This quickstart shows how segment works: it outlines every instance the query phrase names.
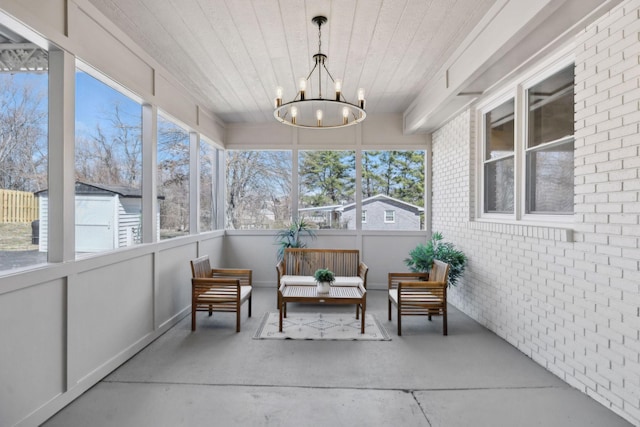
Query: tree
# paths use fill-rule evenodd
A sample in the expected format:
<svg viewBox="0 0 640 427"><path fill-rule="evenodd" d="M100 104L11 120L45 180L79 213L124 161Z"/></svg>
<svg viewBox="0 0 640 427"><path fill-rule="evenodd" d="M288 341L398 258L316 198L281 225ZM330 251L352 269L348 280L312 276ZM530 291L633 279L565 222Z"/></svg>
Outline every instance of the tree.
<svg viewBox="0 0 640 427"><path fill-rule="evenodd" d="M287 151L252 151L228 150L226 154L227 182L226 227L234 229L249 228L279 228L291 218L291 153Z"/></svg>
<svg viewBox="0 0 640 427"><path fill-rule="evenodd" d="M330 204L344 204L354 201L355 181L355 153L351 151L302 151L300 161L299 174L301 187L300 196L303 206L320 206Z"/></svg>
<svg viewBox="0 0 640 427"><path fill-rule="evenodd" d="M424 151L404 150L388 150L384 151L363 151L363 162L362 176L363 184L363 197L366 198L381 194L396 198L420 206L424 206Z"/></svg>
<svg viewBox="0 0 640 427"><path fill-rule="evenodd" d="M141 123L141 116L125 113L119 103L114 102L110 111L106 112L95 125L95 129L87 135L80 134L76 135L76 149L75 153L76 173L76 179L81 181L114 185L123 185L135 188L139 188L141 184L142 158Z"/></svg>
<svg viewBox="0 0 640 427"><path fill-rule="evenodd" d="M47 141L46 137L47 115L46 99L41 91L31 83L25 80L24 76L18 74L14 75L4 75L0 77L0 188L25 191L37 191L45 188L47 181Z"/></svg>
<svg viewBox="0 0 640 427"><path fill-rule="evenodd" d="M189 162L190 158L189 147L189 134L184 129L165 119L158 119L158 154L157 179L160 190L158 195L164 197L160 205L160 228L166 230L173 230L181 232L189 232Z"/></svg>

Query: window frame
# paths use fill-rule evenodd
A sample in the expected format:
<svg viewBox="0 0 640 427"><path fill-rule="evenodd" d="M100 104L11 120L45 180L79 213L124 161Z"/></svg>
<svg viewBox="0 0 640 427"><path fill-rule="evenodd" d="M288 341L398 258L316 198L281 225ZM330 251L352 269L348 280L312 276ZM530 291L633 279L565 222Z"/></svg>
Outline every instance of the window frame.
<svg viewBox="0 0 640 427"><path fill-rule="evenodd" d="M575 63L575 57L567 47L561 51L530 70L526 74L522 73L498 90L491 96L479 102L476 107L476 201L476 220L489 222L514 223L525 225L560 225L565 226L574 222L575 212L565 213L527 213L527 184L526 175L529 171L526 164L526 153L535 150L566 142L570 138L575 139L575 134L570 137L560 139L528 149L528 113L527 90L571 65ZM485 175L486 131L485 115L511 98L514 100L514 213L506 213L486 212L486 179Z"/></svg>
<svg viewBox="0 0 640 427"><path fill-rule="evenodd" d="M384 223L387 224L391 224L396 222L396 210L386 209L384 211ZM387 219L387 213L391 212L392 219L390 220Z"/></svg>

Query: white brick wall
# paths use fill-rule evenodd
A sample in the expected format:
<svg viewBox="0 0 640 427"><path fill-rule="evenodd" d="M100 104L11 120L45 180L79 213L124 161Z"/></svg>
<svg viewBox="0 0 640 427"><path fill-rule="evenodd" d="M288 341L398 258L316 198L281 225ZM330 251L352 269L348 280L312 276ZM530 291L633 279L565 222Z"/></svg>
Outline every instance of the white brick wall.
<svg viewBox="0 0 640 427"><path fill-rule="evenodd" d="M449 292L450 302L508 341L559 377L635 424L640 425L640 89L640 0L624 1L576 37L575 221L572 232L553 228L477 222L473 220L475 169L474 114L467 110L433 134L433 230L441 232L470 256L463 282Z"/></svg>

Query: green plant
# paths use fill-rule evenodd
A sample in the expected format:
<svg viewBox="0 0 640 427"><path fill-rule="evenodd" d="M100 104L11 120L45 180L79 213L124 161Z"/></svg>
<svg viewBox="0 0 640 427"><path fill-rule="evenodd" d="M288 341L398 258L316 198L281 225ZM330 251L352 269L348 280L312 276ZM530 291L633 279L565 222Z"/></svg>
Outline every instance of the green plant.
<svg viewBox="0 0 640 427"><path fill-rule="evenodd" d="M277 245L279 245L277 256L280 261L283 257L285 248L302 248L306 247L306 243L301 238L308 237L315 240L316 234L314 230L310 228L310 224L303 219L305 218L300 218L291 222L291 224L286 228L278 231L275 236Z"/></svg>
<svg viewBox="0 0 640 427"><path fill-rule="evenodd" d="M464 271L467 259L465 255L462 251L456 249L452 243L448 242L442 242L443 238L442 234L438 232L434 232L431 239L426 244L420 244L409 252L409 258L404 260L405 264L409 267L412 272L428 272L431 268L434 259L440 260L450 265L448 284L455 286L458 279Z"/></svg>
<svg viewBox="0 0 640 427"><path fill-rule="evenodd" d="M314 274L314 277L317 282L324 282L333 283L335 280L335 276L333 272L328 269L324 268L322 269L317 269Z"/></svg>

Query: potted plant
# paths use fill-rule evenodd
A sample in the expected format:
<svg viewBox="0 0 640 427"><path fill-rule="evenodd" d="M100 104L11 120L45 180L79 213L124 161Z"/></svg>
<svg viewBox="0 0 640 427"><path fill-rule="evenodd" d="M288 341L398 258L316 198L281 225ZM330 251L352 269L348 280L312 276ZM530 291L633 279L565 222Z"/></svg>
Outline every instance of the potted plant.
<svg viewBox="0 0 640 427"><path fill-rule="evenodd" d="M279 245L277 256L278 256L278 261L282 260L285 248L302 248L306 247L306 243L301 238L308 237L315 240L316 234L314 230L310 228L310 224L303 219L305 218L300 218L291 222L291 223L287 228L280 230L276 233L276 244Z"/></svg>
<svg viewBox="0 0 640 427"><path fill-rule="evenodd" d="M405 264L409 267L412 272L428 272L431 268L434 259L446 262L450 267L448 280L448 284L455 286L459 278L463 273L466 266L467 258L463 252L455 248L453 244L449 242L442 242L443 238L442 234L438 232L434 232L431 239L426 244L420 244L409 252L409 258L404 260Z"/></svg>
<svg viewBox="0 0 640 427"><path fill-rule="evenodd" d="M317 293L329 293L330 289L330 285L335 281L335 275L331 270L324 268L320 269L317 269L314 274L314 277L317 283Z"/></svg>

